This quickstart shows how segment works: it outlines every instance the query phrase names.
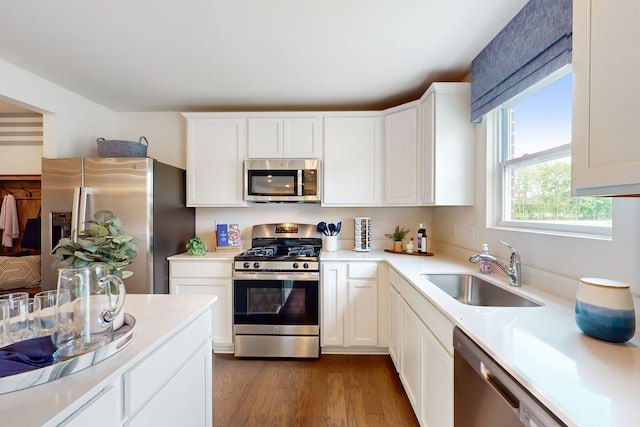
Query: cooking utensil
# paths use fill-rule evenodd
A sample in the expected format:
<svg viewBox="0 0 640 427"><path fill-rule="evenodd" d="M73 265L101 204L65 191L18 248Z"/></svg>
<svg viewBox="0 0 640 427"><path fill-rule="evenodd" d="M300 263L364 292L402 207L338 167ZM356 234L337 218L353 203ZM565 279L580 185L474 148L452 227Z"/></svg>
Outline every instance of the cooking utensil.
<svg viewBox="0 0 640 427"><path fill-rule="evenodd" d="M336 235L340 233L342 224L340 221L336 226Z"/></svg>
<svg viewBox="0 0 640 427"><path fill-rule="evenodd" d="M331 223L329 224L328 225L329 232L330 234L328 235L334 236L335 234L336 228L335 224Z"/></svg>
<svg viewBox="0 0 640 427"><path fill-rule="evenodd" d="M326 224L324 221L322 221L318 223L317 227L317 231L320 232L325 235L328 235L327 225Z"/></svg>

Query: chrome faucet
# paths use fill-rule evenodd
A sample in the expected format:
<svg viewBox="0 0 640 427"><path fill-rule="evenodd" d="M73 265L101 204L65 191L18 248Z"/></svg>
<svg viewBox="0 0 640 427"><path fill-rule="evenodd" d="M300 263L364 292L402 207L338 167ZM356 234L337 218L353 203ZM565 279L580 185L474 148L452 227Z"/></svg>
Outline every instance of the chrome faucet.
<svg viewBox="0 0 640 427"><path fill-rule="evenodd" d="M481 253L473 255L468 260L473 263L477 263L483 260L488 261L495 264L508 276L511 286L515 286L517 287L521 286L521 261L519 253L511 246L507 243L500 240L499 242L509 248L511 252L510 263L508 267L493 256L489 254L483 254Z"/></svg>

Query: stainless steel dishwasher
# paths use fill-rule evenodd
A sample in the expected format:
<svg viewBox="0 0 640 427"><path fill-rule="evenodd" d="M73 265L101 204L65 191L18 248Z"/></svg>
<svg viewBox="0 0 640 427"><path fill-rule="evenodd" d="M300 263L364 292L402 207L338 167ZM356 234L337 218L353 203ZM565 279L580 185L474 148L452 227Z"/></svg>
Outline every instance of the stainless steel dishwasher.
<svg viewBox="0 0 640 427"><path fill-rule="evenodd" d="M540 402L503 369L466 334L456 327L453 334L454 346L454 423L455 427L519 427L523 425L540 427L559 426L566 426Z"/></svg>

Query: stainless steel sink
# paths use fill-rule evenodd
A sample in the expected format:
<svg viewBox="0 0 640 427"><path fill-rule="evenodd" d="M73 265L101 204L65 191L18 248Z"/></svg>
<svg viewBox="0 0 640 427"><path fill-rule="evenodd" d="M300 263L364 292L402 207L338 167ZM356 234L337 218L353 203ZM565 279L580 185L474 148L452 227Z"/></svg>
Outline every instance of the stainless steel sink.
<svg viewBox="0 0 640 427"><path fill-rule="evenodd" d="M543 305L504 289L481 278L470 274L423 274L422 276L439 288L458 301L464 304L478 306L522 307L533 307Z"/></svg>

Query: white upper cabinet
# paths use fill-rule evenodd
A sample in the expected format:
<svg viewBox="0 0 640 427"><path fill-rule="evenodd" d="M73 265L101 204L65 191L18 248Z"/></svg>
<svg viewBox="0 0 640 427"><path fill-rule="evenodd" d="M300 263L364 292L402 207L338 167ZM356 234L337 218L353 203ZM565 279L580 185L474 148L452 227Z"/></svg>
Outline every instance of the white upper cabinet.
<svg viewBox="0 0 640 427"><path fill-rule="evenodd" d="M418 206L418 194L417 187L418 183L417 166L418 154L417 150L418 130L418 120L416 103L414 102L385 111L384 118L385 187L384 198L385 205L409 206Z"/></svg>
<svg viewBox="0 0 640 427"><path fill-rule="evenodd" d="M187 120L187 205L196 207L213 206L246 206L243 197L243 166L245 147L245 119L231 116L205 113L183 113Z"/></svg>
<svg viewBox="0 0 640 427"><path fill-rule="evenodd" d="M637 140L638 99L640 95L640 57L637 53L637 41L640 34L637 23L640 18L640 4L635 0L620 0L613 2L605 0L574 1L573 34L573 75L574 83L572 161L572 193L578 196L601 195L640 195L640 144Z"/></svg>
<svg viewBox="0 0 640 427"><path fill-rule="evenodd" d="M380 113L355 112L342 115L329 115L324 118L324 192L322 206L382 206L382 159L383 155L380 132Z"/></svg>
<svg viewBox="0 0 640 427"><path fill-rule="evenodd" d="M248 133L247 149L249 158L258 158L262 159L273 158L288 158L321 159L322 151L322 134L320 117L247 117Z"/></svg>
<svg viewBox="0 0 640 427"><path fill-rule="evenodd" d="M470 120L470 83L433 83L421 99L419 107L419 156L421 205L433 206L474 205L474 180L475 176L474 161L474 128Z"/></svg>

